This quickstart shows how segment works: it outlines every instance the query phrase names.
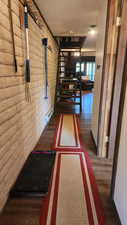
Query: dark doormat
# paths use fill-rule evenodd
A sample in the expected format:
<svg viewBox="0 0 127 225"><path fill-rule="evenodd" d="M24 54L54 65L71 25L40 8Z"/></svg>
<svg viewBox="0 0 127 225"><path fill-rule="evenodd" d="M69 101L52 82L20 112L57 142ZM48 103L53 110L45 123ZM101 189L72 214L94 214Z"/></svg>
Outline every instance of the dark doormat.
<svg viewBox="0 0 127 225"><path fill-rule="evenodd" d="M56 152L52 151L33 151L29 156L15 183L10 192L10 196L13 197L38 197L45 196L48 192L48 190L52 173L54 165Z"/></svg>

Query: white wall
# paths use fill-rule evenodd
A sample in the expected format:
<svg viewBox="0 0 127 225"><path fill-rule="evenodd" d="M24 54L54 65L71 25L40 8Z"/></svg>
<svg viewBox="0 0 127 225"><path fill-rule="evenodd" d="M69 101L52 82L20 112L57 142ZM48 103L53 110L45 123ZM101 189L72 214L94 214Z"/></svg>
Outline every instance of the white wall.
<svg viewBox="0 0 127 225"><path fill-rule="evenodd" d="M124 107L124 111L122 120L122 124L120 140L119 153L118 160L118 164L116 178L115 186L114 199L118 213L120 217L122 225L127 225L127 90L126 92L125 103Z"/></svg>
<svg viewBox="0 0 127 225"><path fill-rule="evenodd" d="M106 24L107 10L107 0L103 0L101 4L100 2L100 6L98 18L98 34L96 48L96 65L100 65L101 66L100 69L96 70L95 80L94 93L93 113L92 122L92 133L96 144L97 146L97 140L98 128L99 110L101 88L102 75L103 61L104 53L105 35Z"/></svg>

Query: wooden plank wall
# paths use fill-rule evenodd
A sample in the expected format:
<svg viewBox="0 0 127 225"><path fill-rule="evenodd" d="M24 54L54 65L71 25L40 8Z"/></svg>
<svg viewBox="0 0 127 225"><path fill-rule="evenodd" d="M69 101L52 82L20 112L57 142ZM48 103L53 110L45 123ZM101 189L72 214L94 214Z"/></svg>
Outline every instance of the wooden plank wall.
<svg viewBox="0 0 127 225"><path fill-rule="evenodd" d="M28 155L33 149L37 142L47 122L45 116L52 110L54 103L55 88L57 68L57 60L58 50L56 44L45 24L42 31L39 28L29 15L29 26L30 30L29 34L30 40L31 82L30 87L31 99L31 103L27 103L25 96L24 67L24 63L25 55L24 57L25 47L24 30L20 28L19 11L19 6L21 3L17 0L13 0L12 3L14 27L16 50L16 56L18 64L18 73L14 72L13 60L12 41L10 30L8 4L8 0L0 0L0 72L0 191L0 209L2 209L8 197L8 193L24 163ZM52 52L48 50L49 82L49 96L48 100L44 100L44 48L42 47L41 38L48 36L49 44L52 48Z"/></svg>

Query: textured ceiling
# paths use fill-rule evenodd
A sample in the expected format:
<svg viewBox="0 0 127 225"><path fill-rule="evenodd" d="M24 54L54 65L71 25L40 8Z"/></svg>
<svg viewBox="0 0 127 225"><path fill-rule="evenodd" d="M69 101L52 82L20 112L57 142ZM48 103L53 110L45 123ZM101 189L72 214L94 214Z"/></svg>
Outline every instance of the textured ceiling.
<svg viewBox="0 0 127 225"><path fill-rule="evenodd" d="M43 15L51 29L55 37L56 36L65 36L70 35L72 36L76 35L83 36L88 35L88 29L89 29L90 25L94 25L93 24L97 25L97 16L99 11L100 3L102 0L66 0L36 0L36 2L40 9ZM86 41L91 49L91 47L95 47L96 41L96 35L90 39L89 36L87 37Z"/></svg>

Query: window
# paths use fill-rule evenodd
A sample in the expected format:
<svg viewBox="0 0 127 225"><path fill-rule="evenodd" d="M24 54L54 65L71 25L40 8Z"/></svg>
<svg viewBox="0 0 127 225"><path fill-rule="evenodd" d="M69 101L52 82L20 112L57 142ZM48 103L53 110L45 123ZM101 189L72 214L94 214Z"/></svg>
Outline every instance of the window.
<svg viewBox="0 0 127 225"><path fill-rule="evenodd" d="M84 72L85 70L85 63L81 63L81 72Z"/></svg>
<svg viewBox="0 0 127 225"><path fill-rule="evenodd" d="M80 56L80 52L74 52L74 56L79 57Z"/></svg>
<svg viewBox="0 0 127 225"><path fill-rule="evenodd" d="M80 72L80 63L78 61L76 64L76 72Z"/></svg>
<svg viewBox="0 0 127 225"><path fill-rule="evenodd" d="M90 80L94 81L95 73L96 68L95 63L96 62L87 62L86 65L86 75L88 75Z"/></svg>
<svg viewBox="0 0 127 225"><path fill-rule="evenodd" d="M76 64L76 72L80 72L80 63L78 61ZM81 63L81 72L84 72L85 68L85 63Z"/></svg>
<svg viewBox="0 0 127 225"><path fill-rule="evenodd" d="M96 66L95 62L82 62L81 65L81 72L84 73L86 73L84 74L90 77L88 78L92 81L94 81L95 75ZM77 62L76 65L76 72L80 72L80 62Z"/></svg>

